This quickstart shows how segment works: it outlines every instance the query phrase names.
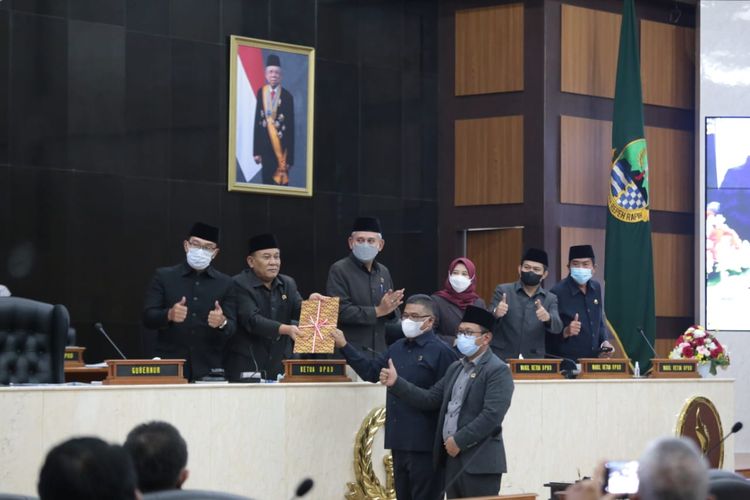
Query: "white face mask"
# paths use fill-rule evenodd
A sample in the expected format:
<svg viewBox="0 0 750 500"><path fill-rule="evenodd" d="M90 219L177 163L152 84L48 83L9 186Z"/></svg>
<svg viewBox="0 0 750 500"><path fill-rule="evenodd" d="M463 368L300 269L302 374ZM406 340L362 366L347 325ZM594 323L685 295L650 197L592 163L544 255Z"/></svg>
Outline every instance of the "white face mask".
<svg viewBox="0 0 750 500"><path fill-rule="evenodd" d="M406 338L414 338L418 336L423 333L421 329L424 324L424 320L420 322L415 321L410 319L404 319L401 323L401 327L404 334Z"/></svg>
<svg viewBox="0 0 750 500"><path fill-rule="evenodd" d="M210 264L213 257L213 251L206 250L201 248L191 248L188 249L187 256L187 262L190 267L196 270L201 271L207 268Z"/></svg>
<svg viewBox="0 0 750 500"><path fill-rule="evenodd" d="M461 293L467 289L471 284L471 279L465 276L461 275L449 275L449 281L451 286L457 293Z"/></svg>

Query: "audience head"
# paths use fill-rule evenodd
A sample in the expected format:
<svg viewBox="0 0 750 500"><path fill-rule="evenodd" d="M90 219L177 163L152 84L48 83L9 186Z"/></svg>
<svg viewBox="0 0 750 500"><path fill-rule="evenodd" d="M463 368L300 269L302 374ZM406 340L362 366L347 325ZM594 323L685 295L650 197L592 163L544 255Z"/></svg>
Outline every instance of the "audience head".
<svg viewBox="0 0 750 500"><path fill-rule="evenodd" d="M670 437L658 439L650 443L640 459L638 475L639 479L639 486L637 498L641 500L705 500L708 496L708 466L696 444L691 439Z"/></svg>
<svg viewBox="0 0 750 500"><path fill-rule="evenodd" d="M571 277L580 285L585 285L591 278L596 271L595 256L593 249L591 245L576 245L569 248L568 266Z"/></svg>
<svg viewBox="0 0 750 500"><path fill-rule="evenodd" d="M124 449L117 445L111 445L100 439L92 437L80 437L67 440L50 450L41 469L37 488L40 500L98 500L102 499L115 500L131 500L141 498L137 488L136 472L130 457Z"/></svg>
<svg viewBox="0 0 750 500"><path fill-rule="evenodd" d="M124 447L133 459L138 476L138 485L140 490L145 493L164 490L179 489L189 476L186 468L188 456L187 445L177 429L167 422L154 421L139 425L129 432Z"/></svg>

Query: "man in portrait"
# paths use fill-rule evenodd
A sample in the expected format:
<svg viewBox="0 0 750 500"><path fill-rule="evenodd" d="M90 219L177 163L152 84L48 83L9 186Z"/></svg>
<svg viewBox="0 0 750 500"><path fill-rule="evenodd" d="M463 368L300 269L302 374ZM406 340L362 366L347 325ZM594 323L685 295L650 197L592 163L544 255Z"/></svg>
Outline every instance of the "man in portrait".
<svg viewBox="0 0 750 500"><path fill-rule="evenodd" d="M262 164L262 182L265 184L285 186L289 184L289 171L294 163L295 132L294 113L294 101L291 93L282 87L282 70L279 55L269 54L266 61L265 74L266 83L258 90L256 98L256 109L254 121L254 161L258 164Z"/></svg>

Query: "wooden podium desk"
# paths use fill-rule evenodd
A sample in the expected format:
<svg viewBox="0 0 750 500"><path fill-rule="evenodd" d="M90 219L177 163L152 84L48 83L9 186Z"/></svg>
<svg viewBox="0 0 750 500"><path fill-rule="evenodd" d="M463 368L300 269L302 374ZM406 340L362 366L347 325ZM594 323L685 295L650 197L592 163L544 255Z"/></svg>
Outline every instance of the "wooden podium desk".
<svg viewBox="0 0 750 500"><path fill-rule="evenodd" d="M323 383L315 384L257 384L121 386L37 386L0 387L0 491L35 496L37 475L45 454L54 445L74 435L96 435L112 442L122 443L131 427L154 418L174 423L188 442L190 477L185 487L227 491L261 499L290 498L302 477L313 477L316 485L307 497L311 500L344 500L348 482L354 481L353 448L358 428L371 409L384 405L386 392L384 386L366 383ZM624 459L638 457L650 438L672 434L682 406L690 397L703 396L712 400L720 413L725 433L734 421L734 380L713 378L661 380L516 380L513 401L502 427L509 469L502 482L502 494L535 493L546 499L546 482L573 480L590 473L601 458ZM383 434L380 430L373 445L372 462L382 481ZM734 439L725 441L725 468L734 468Z"/></svg>

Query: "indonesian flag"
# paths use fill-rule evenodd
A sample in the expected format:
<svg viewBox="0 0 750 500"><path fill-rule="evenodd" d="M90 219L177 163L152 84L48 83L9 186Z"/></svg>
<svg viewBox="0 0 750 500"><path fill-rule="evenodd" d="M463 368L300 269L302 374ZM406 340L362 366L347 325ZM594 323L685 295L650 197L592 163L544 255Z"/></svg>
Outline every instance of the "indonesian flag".
<svg viewBox="0 0 750 500"><path fill-rule="evenodd" d="M261 169L263 165L255 163L253 152L254 123L257 119L256 112L256 98L257 92L265 83L263 57L261 48L243 46L239 46L237 53L237 79L236 84L237 94L235 115L237 120L236 127L236 159L238 170L242 172L245 182L249 182Z"/></svg>

